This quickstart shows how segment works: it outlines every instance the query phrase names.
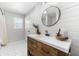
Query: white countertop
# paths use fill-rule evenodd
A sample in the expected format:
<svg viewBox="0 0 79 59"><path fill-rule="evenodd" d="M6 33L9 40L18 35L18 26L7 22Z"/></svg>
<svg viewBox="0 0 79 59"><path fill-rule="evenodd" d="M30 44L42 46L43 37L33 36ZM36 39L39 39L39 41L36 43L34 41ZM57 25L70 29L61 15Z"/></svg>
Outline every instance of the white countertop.
<svg viewBox="0 0 79 59"><path fill-rule="evenodd" d="M55 36L51 37L52 36L39 35L35 34L32 34L28 35L28 36L35 39L36 40L48 45L57 49L66 53L68 53L71 45L71 39L65 40L67 41L61 41L55 38Z"/></svg>

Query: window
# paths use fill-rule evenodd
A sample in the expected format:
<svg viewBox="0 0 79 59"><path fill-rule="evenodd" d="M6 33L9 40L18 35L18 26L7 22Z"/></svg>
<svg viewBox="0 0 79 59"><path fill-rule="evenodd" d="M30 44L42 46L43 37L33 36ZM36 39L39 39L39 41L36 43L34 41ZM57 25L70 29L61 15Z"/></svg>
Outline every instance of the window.
<svg viewBox="0 0 79 59"><path fill-rule="evenodd" d="M17 29L22 29L23 27L23 19L18 17L14 18L14 28Z"/></svg>

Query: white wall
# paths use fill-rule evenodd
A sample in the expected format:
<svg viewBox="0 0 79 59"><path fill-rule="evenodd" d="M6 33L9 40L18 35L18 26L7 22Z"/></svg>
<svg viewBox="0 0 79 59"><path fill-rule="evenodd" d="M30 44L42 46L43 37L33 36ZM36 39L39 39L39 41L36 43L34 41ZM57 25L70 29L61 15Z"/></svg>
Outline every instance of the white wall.
<svg viewBox="0 0 79 59"><path fill-rule="evenodd" d="M55 5L52 4L54 3L49 3L45 5L41 6L42 5L38 6L37 7L32 13L27 16L26 16L25 20L26 18L26 23L28 19L29 21L30 19L31 23L38 23L40 26L40 30L42 34L46 31L44 30L48 30L51 35L51 36L56 35L56 33L60 27L62 30L62 31L67 30L69 34L69 38L73 39L72 40L72 42L71 51L72 55L78 55L79 57L79 3L75 2L77 3L65 2L66 3L62 2L64 3L59 3ZM51 27L47 27L42 24L41 19L42 13L45 9L46 8L50 6L56 6L60 8L61 12L61 16L59 22L55 25ZM31 32L36 33L32 31L34 30L34 29L30 29L31 31ZM27 24L26 26L26 32L27 30ZM30 28L33 28L31 26L30 26ZM27 35L27 32L26 33Z"/></svg>
<svg viewBox="0 0 79 59"><path fill-rule="evenodd" d="M14 24L15 24L14 21L15 16L17 18L18 16L18 18L22 18L24 22L24 17L21 15L8 12L5 11L5 17L7 30L8 36L8 42L11 42L24 39L24 24L22 29L15 29ZM20 19L18 19L18 20L19 20Z"/></svg>

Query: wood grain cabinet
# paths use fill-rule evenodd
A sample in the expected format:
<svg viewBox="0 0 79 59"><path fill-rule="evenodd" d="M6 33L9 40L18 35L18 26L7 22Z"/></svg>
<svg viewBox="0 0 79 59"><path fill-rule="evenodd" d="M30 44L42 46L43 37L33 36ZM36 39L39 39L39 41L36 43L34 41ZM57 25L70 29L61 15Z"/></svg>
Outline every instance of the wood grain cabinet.
<svg viewBox="0 0 79 59"><path fill-rule="evenodd" d="M55 48L45 44L36 40L32 38L28 37L28 51L29 51L28 55L37 56L66 56L67 54Z"/></svg>

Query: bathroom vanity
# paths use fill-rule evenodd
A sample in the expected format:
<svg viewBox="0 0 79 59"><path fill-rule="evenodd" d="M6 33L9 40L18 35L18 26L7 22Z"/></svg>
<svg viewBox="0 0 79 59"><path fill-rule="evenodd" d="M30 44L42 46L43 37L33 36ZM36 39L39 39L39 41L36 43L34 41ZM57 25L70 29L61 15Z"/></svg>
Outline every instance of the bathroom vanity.
<svg viewBox="0 0 79 59"><path fill-rule="evenodd" d="M64 56L68 55L71 44L71 39L69 39L65 41L61 41L55 38L55 36L51 36L53 37L43 35L31 34L32 35L28 35L28 55L37 56Z"/></svg>

